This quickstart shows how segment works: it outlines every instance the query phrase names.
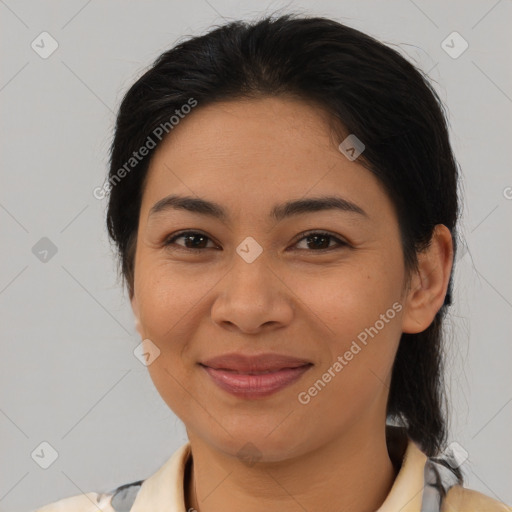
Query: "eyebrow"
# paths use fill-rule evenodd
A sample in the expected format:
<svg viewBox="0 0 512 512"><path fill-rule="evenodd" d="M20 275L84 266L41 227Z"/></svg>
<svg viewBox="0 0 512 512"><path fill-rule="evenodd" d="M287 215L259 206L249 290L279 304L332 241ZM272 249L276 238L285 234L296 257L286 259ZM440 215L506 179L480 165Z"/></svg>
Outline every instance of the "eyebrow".
<svg viewBox="0 0 512 512"><path fill-rule="evenodd" d="M301 214L329 210L336 210L351 213L355 213L368 218L368 214L360 207L354 203L348 200L338 196L323 196L317 197L293 200L273 206L269 216L276 221L280 221L286 218ZM156 214L172 210L183 210L211 217L226 222L229 218L228 212L220 204L196 197L188 196L169 195L155 203L151 209L148 216L150 217Z"/></svg>

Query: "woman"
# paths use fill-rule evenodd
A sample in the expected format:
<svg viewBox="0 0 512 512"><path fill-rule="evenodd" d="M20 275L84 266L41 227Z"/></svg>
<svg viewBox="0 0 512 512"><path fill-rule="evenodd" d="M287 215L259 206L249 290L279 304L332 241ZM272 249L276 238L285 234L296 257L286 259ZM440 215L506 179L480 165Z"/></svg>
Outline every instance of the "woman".
<svg viewBox="0 0 512 512"><path fill-rule="evenodd" d="M441 351L443 318L449 305L458 213L457 172L440 100L423 75L398 53L362 33L331 20L288 15L252 23L232 23L185 42L164 53L127 93L118 113L108 181L95 194L109 194L108 230L119 251L120 263L143 344L143 355L155 386L166 403L185 424L189 440L153 476L104 492L71 497L41 508L40 512L59 511L277 511L499 511L512 509L484 495L464 488L458 454L447 451Z"/></svg>

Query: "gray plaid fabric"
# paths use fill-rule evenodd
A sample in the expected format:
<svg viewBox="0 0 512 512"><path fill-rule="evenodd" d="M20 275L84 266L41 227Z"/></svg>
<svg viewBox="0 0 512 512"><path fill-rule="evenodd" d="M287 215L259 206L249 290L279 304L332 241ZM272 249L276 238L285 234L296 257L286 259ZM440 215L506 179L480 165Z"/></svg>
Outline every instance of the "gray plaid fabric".
<svg viewBox="0 0 512 512"><path fill-rule="evenodd" d="M438 459L428 458L425 465L424 472L424 485L421 512L440 512L443 500L451 487L462 484L462 480L449 466L445 465L443 459Z"/></svg>
<svg viewBox="0 0 512 512"><path fill-rule="evenodd" d="M111 505L115 512L130 512L131 509L134 502L144 480L139 481L123 485L110 492L113 494L111 501Z"/></svg>

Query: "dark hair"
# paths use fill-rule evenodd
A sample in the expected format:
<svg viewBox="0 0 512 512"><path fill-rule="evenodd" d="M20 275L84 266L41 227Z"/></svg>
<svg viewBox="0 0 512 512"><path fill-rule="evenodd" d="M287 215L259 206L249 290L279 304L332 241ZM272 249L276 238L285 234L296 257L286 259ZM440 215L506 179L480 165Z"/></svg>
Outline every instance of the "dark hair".
<svg viewBox="0 0 512 512"><path fill-rule="evenodd" d="M134 261L139 211L149 163L155 148L120 180L120 170L140 148L164 126L171 134L170 117L193 98L200 107L214 102L269 96L290 96L314 103L327 111L342 135L355 134L366 146L358 161L378 177L396 208L402 240L404 259L408 276L417 266L417 253L427 247L437 223L449 227L455 244L455 228L458 215L457 180L458 170L450 145L443 105L425 75L397 52L367 35L333 20L289 14L278 17L269 16L252 23L237 21L214 29L204 35L184 41L159 56L152 66L127 92L120 106L111 151L109 200L107 218L109 235L117 246L121 271L131 298L133 294ZM428 456L438 454L446 441L446 407L442 363L442 320L450 300L452 281L450 277L449 289L443 305L426 331L416 334L402 334L393 369L388 404L388 418L406 427L408 436L419 444Z"/></svg>

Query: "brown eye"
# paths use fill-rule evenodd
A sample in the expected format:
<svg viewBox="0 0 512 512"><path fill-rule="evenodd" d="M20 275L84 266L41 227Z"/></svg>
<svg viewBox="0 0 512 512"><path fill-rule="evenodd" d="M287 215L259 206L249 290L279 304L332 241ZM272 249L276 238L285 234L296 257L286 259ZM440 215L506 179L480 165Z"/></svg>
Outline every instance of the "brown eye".
<svg viewBox="0 0 512 512"><path fill-rule="evenodd" d="M296 245L306 239L306 247L298 250L305 250L309 252L321 252L333 250L345 246L349 244L328 232L312 232L302 233L300 239L294 244ZM196 252L204 249L213 248L207 246L209 241L211 241L210 237L200 232L192 231L185 231L174 235L164 241L164 246L183 250ZM185 243L175 243L182 238ZM335 241L335 245L331 246L331 241Z"/></svg>
<svg viewBox="0 0 512 512"><path fill-rule="evenodd" d="M203 249L207 249L206 245L210 238L202 233L193 231L187 231L176 234L169 238L164 242L164 246L168 247L171 246L177 246L177 247L185 250L196 251ZM183 238L185 242L184 245L175 243L179 238Z"/></svg>
<svg viewBox="0 0 512 512"><path fill-rule="evenodd" d="M296 245L303 240L306 240L307 248L313 250L309 252L318 252L332 250L340 247L341 246L348 246L348 244L337 237L329 233L323 232L311 232L301 234L301 237L296 244ZM329 247L330 242L334 240L337 244L333 247Z"/></svg>

